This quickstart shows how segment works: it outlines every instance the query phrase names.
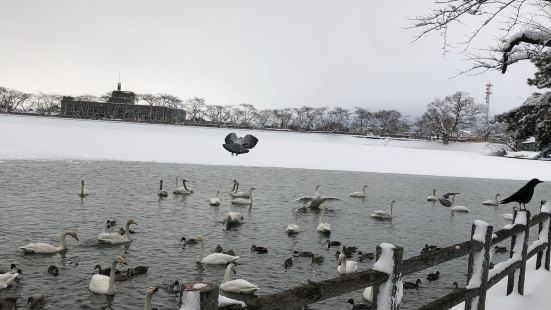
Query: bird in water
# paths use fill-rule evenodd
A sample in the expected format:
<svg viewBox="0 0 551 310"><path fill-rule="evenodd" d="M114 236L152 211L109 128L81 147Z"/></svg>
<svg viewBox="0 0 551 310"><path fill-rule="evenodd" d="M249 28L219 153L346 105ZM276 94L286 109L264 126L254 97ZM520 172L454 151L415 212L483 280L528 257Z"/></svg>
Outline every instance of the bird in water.
<svg viewBox="0 0 551 310"><path fill-rule="evenodd" d="M254 148L258 142L258 139L254 136L249 134L243 137L239 137L234 133L229 133L225 138L225 142L223 145L224 149L225 149L233 155L235 154L236 156L240 154L248 153L250 149Z"/></svg>
<svg viewBox="0 0 551 310"><path fill-rule="evenodd" d="M518 202L521 210L523 205L526 210L526 204L530 202L534 193L534 189L538 184L543 182L536 178L532 179L525 185L516 192L510 196L502 200L499 204L506 204L512 202Z"/></svg>
<svg viewBox="0 0 551 310"><path fill-rule="evenodd" d="M450 196L453 196L458 194L460 193L447 193L438 198L438 199L441 205L445 207L449 207L453 206L453 202L454 201L450 200Z"/></svg>
<svg viewBox="0 0 551 310"><path fill-rule="evenodd" d="M45 305L47 300L46 301L46 297L43 295L35 295L37 296L32 296L28 298L27 304L28 308L33 309L40 309L44 308Z"/></svg>
<svg viewBox="0 0 551 310"><path fill-rule="evenodd" d="M57 267L53 265L51 265L50 267L49 265L47 272L52 275L57 276L59 275L59 271L58 267Z"/></svg>

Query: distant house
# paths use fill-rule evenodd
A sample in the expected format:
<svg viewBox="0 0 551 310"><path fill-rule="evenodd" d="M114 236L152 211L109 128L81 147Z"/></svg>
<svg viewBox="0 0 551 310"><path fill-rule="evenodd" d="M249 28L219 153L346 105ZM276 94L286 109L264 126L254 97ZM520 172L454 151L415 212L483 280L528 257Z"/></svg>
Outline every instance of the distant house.
<svg viewBox="0 0 551 310"><path fill-rule="evenodd" d="M121 83L118 83L117 90L112 91L111 95L106 102L100 101L94 101L80 100L76 98L68 96L63 97L61 101L61 115L65 117L96 119L115 119L127 121L142 122L165 123L184 123L186 114L183 109L177 109L159 106L139 105L136 104L137 98L134 92L121 90Z"/></svg>
<svg viewBox="0 0 551 310"><path fill-rule="evenodd" d="M533 152L537 151L536 148L536 141L535 137L531 137L522 142L522 150L525 151L529 151Z"/></svg>

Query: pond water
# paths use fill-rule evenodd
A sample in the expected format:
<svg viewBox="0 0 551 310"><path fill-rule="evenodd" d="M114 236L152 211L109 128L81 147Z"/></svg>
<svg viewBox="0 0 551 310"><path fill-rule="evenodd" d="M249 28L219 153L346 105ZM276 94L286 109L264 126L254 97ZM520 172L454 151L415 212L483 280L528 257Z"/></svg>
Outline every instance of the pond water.
<svg viewBox="0 0 551 310"><path fill-rule="evenodd" d="M21 306L30 295L43 294L48 297L47 309L142 309L146 287L152 285L166 286L177 279L181 282L204 281L218 283L222 280L225 269L222 265L199 265L194 261L200 247L189 245L183 249L178 241L183 237L206 236L205 251L210 254L219 243L224 249L233 249L240 257L236 275L260 286L259 294L269 294L301 284L308 280L320 280L337 276L335 253L337 248L326 249L325 238L316 231L319 215L318 211L308 209L298 213L301 233L293 237L287 235L284 228L293 221L293 209L301 206L294 199L312 194L314 185L321 184L321 195L338 197L342 200L327 202L326 220L333 225L331 239L359 247L361 251L374 252L377 244L387 242L404 247L404 258L417 255L425 243L443 246L469 240L472 221L476 219L486 220L497 229L508 223L501 217L503 213L511 211L512 205L493 207L482 206L480 202L494 197L495 193L510 194L526 182L518 181L458 178L293 169L98 161L2 161L0 165L0 269L8 269L12 262L25 272L18 286L0 291L0 296L19 296ZM454 280L465 285L467 266L465 257L404 278L409 281L419 278L424 282L419 290L406 290L401 309L414 309L450 291ZM96 264L108 266L116 255L125 255L130 266L145 265L150 266L148 273L128 281L116 283L117 293L114 298L93 294L87 289ZM94 237L105 230L106 219L117 219L122 226L130 217L138 223L129 245L99 246ZM69 238L67 255L25 255L17 248L33 241L58 244L61 229L75 229L81 242ZM471 209L469 214L451 214L449 209L425 201L435 187L438 195L451 191L460 192L455 202ZM253 208L231 206L229 192L234 178L240 181L240 189L255 188ZM349 309L348 297L361 302L361 291L326 300L310 307L317 309ZM310 251L325 256L322 265L312 264L309 258L295 258L293 267L286 271L282 264L295 250ZM153 305L160 309L177 309L177 299L162 290L153 297ZM227 211L239 211L245 218L245 224L227 231L221 221ZM186 178L194 193L183 198L171 194L176 177ZM368 215L375 210L388 209L391 200L396 200L393 222L377 221ZM536 214L540 200L549 198L550 184L544 183L538 186L530 208ZM164 180L170 196L160 200L156 194L160 178ZM367 184L368 198L364 200L347 196L351 192L360 191L363 184ZM208 199L214 196L219 188L222 202L219 207L209 206ZM250 252L251 244L267 247L270 253L262 255ZM430 283L424 279L427 273L440 270L441 279ZM78 195L82 178L91 194L82 200ZM47 274L48 265L57 265L61 271L57 278ZM374 262L360 263L360 270L371 268ZM494 262L504 260L507 254L494 255Z"/></svg>

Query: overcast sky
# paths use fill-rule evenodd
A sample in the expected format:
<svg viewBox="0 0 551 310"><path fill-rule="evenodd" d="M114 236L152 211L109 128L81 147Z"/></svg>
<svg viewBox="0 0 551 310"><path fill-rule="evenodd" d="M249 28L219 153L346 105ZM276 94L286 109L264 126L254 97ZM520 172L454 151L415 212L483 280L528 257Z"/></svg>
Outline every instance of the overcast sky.
<svg viewBox="0 0 551 310"><path fill-rule="evenodd" d="M329 0L260 1L256 0L184 1L94 0L88 1L66 0L0 0L0 85L24 91L69 94L102 94L115 88L120 70L123 88L137 92L169 93L184 99L196 96L206 98L208 104L231 104L250 103L259 108L273 108L309 106L361 106L373 111L381 109L395 109L412 116L420 115L433 98L446 96L458 90L469 92L480 104L484 102L485 84L490 80L494 85L491 106L492 113L502 112L519 105L529 94L538 89L526 86L526 79L534 74L532 64L514 65L505 75L493 72L474 77L466 76L451 79L458 71L469 66L462 55L453 52L442 57L442 38L436 33L412 43L417 31L403 29L410 24L408 18L428 11L432 6L432 0L343 1ZM485 33L474 45L481 48L493 45L491 33ZM451 35L458 37L459 31Z"/></svg>

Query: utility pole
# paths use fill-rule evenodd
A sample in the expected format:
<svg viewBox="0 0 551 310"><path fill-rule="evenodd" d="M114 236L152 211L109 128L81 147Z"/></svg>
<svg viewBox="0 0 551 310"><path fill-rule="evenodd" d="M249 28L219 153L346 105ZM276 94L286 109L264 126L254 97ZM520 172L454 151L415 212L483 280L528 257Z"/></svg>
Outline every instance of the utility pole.
<svg viewBox="0 0 551 310"><path fill-rule="evenodd" d="M486 124L488 127L489 123L490 107L490 95L492 94L491 87L494 85L490 82L489 81L486 85L486 109L487 107L486 114Z"/></svg>

